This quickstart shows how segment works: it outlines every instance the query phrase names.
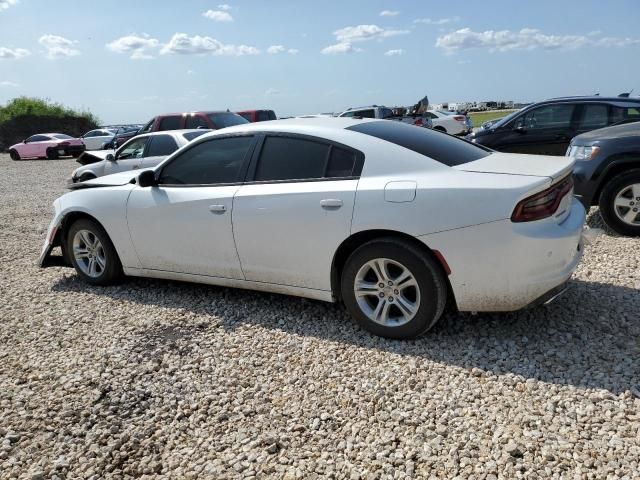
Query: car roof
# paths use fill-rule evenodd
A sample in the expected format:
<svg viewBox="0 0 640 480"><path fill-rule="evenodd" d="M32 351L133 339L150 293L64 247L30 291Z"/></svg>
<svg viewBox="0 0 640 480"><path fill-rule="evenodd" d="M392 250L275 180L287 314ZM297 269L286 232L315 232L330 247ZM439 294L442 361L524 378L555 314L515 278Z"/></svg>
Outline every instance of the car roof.
<svg viewBox="0 0 640 480"><path fill-rule="evenodd" d="M640 97L637 98L633 97L610 97L591 95L593 96L569 96L552 98L536 103L548 103L557 102L561 103L568 102L604 102L627 103L640 103Z"/></svg>
<svg viewBox="0 0 640 480"><path fill-rule="evenodd" d="M170 116L183 116L199 114L203 114L205 115L217 113L236 113L231 111L225 110L212 110L210 111L195 111L181 112L165 113L157 115L154 118Z"/></svg>
<svg viewBox="0 0 640 480"><path fill-rule="evenodd" d="M345 112L355 110L367 109L376 108L387 108L387 107L380 105L374 105L376 104L372 105L357 107L351 107L345 110Z"/></svg>

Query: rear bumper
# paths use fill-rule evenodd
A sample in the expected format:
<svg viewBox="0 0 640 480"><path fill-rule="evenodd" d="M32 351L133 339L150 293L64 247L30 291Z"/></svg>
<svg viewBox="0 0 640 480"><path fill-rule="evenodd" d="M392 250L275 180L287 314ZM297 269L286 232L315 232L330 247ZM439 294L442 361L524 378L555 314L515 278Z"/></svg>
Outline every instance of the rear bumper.
<svg viewBox="0 0 640 480"><path fill-rule="evenodd" d="M576 199L572 199L569 215L559 224L552 218L534 222L516 223L507 220L474 226L452 231L419 237L428 246L439 251L445 258L452 272L449 278L458 309L462 311L515 311L535 304L568 281L581 259L583 252L582 231L585 218L585 209Z"/></svg>

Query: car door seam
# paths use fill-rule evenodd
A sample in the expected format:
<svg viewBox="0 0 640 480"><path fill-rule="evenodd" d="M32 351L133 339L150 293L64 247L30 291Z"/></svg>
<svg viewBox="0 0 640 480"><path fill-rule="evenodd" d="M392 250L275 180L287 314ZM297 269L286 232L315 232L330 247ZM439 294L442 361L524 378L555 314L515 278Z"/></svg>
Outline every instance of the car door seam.
<svg viewBox="0 0 640 480"><path fill-rule="evenodd" d="M240 185L234 193L231 198L231 210L230 214L231 230L234 246L234 247L240 268L240 271L244 280L246 281L246 276L243 268L242 261L239 254L238 247L236 239L235 227L234 222L234 214L235 210L234 205L236 196L241 189L243 185Z"/></svg>

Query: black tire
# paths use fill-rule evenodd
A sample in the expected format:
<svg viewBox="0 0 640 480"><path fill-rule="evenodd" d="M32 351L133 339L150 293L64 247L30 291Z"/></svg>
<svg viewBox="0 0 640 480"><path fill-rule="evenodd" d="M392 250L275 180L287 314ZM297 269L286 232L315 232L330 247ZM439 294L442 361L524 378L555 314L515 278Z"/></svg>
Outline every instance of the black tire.
<svg viewBox="0 0 640 480"><path fill-rule="evenodd" d="M635 184L640 184L640 169L632 169L617 175L607 182L602 189L599 200L600 213L604 221L611 229L620 234L627 236L640 236L640 224L636 225L632 225L623 221L616 213L615 200L616 196L626 188ZM635 204L629 208L636 208L638 214L636 218L640 220L640 199L636 197L628 199Z"/></svg>
<svg viewBox="0 0 640 480"><path fill-rule="evenodd" d="M97 178L94 174L90 173L84 173L79 177L78 181L81 182L83 182L89 180Z"/></svg>
<svg viewBox="0 0 640 480"><path fill-rule="evenodd" d="M447 133L446 128L445 128L441 126L435 126L437 127L433 127L433 130L439 131L445 133Z"/></svg>
<svg viewBox="0 0 640 480"><path fill-rule="evenodd" d="M18 152L14 149L13 149L9 151L10 158L15 161L17 161L21 159L21 158Z"/></svg>
<svg viewBox="0 0 640 480"><path fill-rule="evenodd" d="M105 231L97 222L87 219L80 219L73 223L67 231L66 240L66 253L76 271L81 278L86 282L93 285L111 285L119 282L123 276L122 266L117 253L108 235ZM79 264L75 256L73 247L76 234L83 230L89 232L97 238L101 244L105 266L96 276L91 276L85 273Z"/></svg>
<svg viewBox="0 0 640 480"><path fill-rule="evenodd" d="M76 159L80 157L79 156L84 152L74 152L73 154L72 152L72 157Z"/></svg>
<svg viewBox="0 0 640 480"><path fill-rule="evenodd" d="M445 277L441 267L435 260L411 243L397 238L389 237L371 241L363 245L354 251L348 259L343 270L341 280L341 294L348 311L361 327L374 334L384 337L396 339L407 339L414 338L426 332L436 324L444 310L447 298L447 289ZM370 261L376 259L388 259L401 265L411 273L415 279L419 288L420 301L415 315L406 323L395 326L384 325L369 318L359 305L354 290L355 281L359 271ZM401 314L396 298L396 306L390 305L390 310L395 309ZM377 298L373 295L365 298L372 300ZM371 309L375 309L372 303Z"/></svg>
<svg viewBox="0 0 640 480"><path fill-rule="evenodd" d="M54 160L59 158L58 152L56 149L52 148L48 148L46 151L46 158L50 160Z"/></svg>

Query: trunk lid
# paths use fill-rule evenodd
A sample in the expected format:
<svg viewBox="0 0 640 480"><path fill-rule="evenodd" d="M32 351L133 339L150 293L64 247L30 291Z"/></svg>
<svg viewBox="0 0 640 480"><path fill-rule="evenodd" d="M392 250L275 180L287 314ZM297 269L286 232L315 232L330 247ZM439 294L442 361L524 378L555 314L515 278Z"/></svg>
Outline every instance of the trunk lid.
<svg viewBox="0 0 640 480"><path fill-rule="evenodd" d="M569 157L518 154L495 152L490 155L474 161L452 167L459 170L471 172L528 176L541 177L545 177L556 180L570 174L576 161Z"/></svg>

